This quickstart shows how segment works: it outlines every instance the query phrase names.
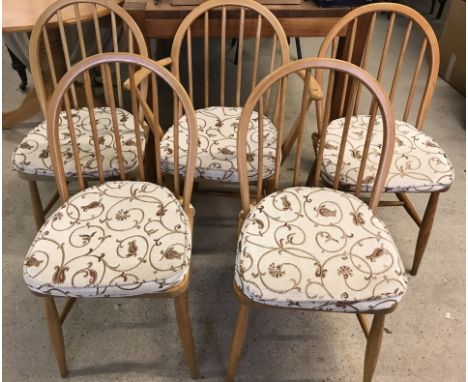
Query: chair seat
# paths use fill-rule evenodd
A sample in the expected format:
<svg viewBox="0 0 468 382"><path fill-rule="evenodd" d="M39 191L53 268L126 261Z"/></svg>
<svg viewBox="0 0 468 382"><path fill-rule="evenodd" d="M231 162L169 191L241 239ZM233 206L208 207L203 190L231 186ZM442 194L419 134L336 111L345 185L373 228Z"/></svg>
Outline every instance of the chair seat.
<svg viewBox="0 0 468 382"><path fill-rule="evenodd" d="M186 215L177 199L168 189L151 183L141 182L119 181L105 183L85 190L74 195L49 218L38 233L26 256L23 267L24 279L29 288L38 293L62 296L85 297L118 297L161 292L180 283L188 273L191 254L191 229Z"/></svg>
<svg viewBox="0 0 468 382"><path fill-rule="evenodd" d="M198 146L196 162L196 178L229 182L238 182L236 143L237 139L237 127L242 111L241 107L209 107L196 110L196 115L198 127ZM264 116L263 129L264 142L263 147L263 179L269 178L274 174L276 153L277 131L274 125L268 118ZM248 176L254 180L258 177L258 114L253 111L249 130L247 146ZM174 131L172 125L165 134L161 142L161 157L163 170L172 174L174 170ZM186 117L184 115L179 121L179 173L184 176L187 153L188 134Z"/></svg>
<svg viewBox="0 0 468 382"><path fill-rule="evenodd" d="M242 228L238 244L235 280L236 284L246 297L258 303L275 306L339 312L369 312L389 309L399 302L407 288L407 282L398 251L393 240L385 226L362 201L352 195L326 188L294 187L267 196L249 214Z"/></svg>
<svg viewBox="0 0 468 382"><path fill-rule="evenodd" d="M395 149L387 181L385 187L385 192L433 192L447 190L454 181L454 172L452 164L438 144L429 136L406 122L396 121L396 136ZM344 154L343 167L340 177L340 189L354 191L357 179L370 116L360 115L351 118L346 149ZM341 118L331 122L328 128L324 153L324 158L322 172L324 180L328 183L332 183L336 173L336 165L345 118ZM381 117L377 116L373 132L365 173L363 179L362 191L371 191L374 178L377 171L381 150L383 123Z"/></svg>
<svg viewBox="0 0 468 382"><path fill-rule="evenodd" d="M21 173L32 175L54 176L48 148L46 123L45 121L30 131L17 147L13 155L12 159L15 170ZM73 123L77 140L83 175L90 178L98 178L99 176L88 109L84 107L79 109L72 109ZM107 107L94 108L100 146L103 163L104 176L108 178L120 175L115 138L112 123L111 109ZM116 108L118 123L126 174L136 168L138 163L137 150L133 115L122 109ZM60 141L66 177L76 176L76 167L72 149L72 144L69 132L66 112L62 111L59 116L60 128ZM144 131L141 126L142 151L145 145Z"/></svg>

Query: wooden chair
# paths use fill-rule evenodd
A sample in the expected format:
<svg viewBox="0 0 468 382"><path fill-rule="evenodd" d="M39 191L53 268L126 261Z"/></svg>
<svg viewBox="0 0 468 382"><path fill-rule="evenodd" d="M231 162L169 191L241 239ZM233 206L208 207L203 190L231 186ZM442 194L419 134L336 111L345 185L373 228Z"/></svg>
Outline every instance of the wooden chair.
<svg viewBox="0 0 468 382"><path fill-rule="evenodd" d="M237 125L241 113L243 101L265 72L269 71L289 61L289 51L288 42L281 25L274 15L264 6L253 0L209 0L196 7L182 22L175 36L171 49L172 72L186 87L196 110L199 130L199 141L195 180L202 181L238 182L236 145ZM262 172L265 178L272 177L277 133L274 120L265 119L264 124L265 137L263 150L266 160ZM169 127L161 142L161 156L166 171L172 173L176 167L171 149L175 128ZM254 179L258 171L255 158L260 150L256 142L249 140L249 156L250 160L249 176ZM194 56L193 39L195 35L203 38L203 61L198 63ZM228 37L236 38L238 43L236 64L230 62L228 52L232 53L234 61L234 49L227 50L226 41ZM257 135L258 124L255 113L252 117L251 129L252 137ZM247 55L252 55L252 65L248 68L243 58ZM179 124L181 138L186 134L184 125ZM247 44L246 37L254 37L253 44ZM182 143L179 148L183 152L187 149ZM183 175L185 170L181 166L178 171ZM265 33L270 38L261 38ZM215 44L219 40L219 47ZM218 37L217 41L211 38Z"/></svg>
<svg viewBox="0 0 468 382"><path fill-rule="evenodd" d="M453 167L445 152L430 136L422 132L423 124L428 112L437 79L439 66L439 49L436 37L428 22L417 12L407 6L391 3L378 3L357 8L342 18L330 31L324 40L319 52L319 57L336 57L337 51L344 51L343 57L374 74L381 85L387 90L396 114L402 117L396 121L396 147L384 192L396 194L398 201L381 201L381 206L403 206L408 213L419 227L419 231L411 274L417 274L430 234L440 193L448 190L454 179ZM341 139L342 116L349 98L349 89L346 78L341 77L337 88L341 89L341 97L335 97L334 114L332 113L329 132L334 131L328 138L334 142ZM356 179L358 166L356 154L351 148L345 154L341 170L340 189L353 191L357 184ZM359 94L354 112L356 119L350 128L353 133L348 136L355 136L352 147L359 150L364 141L356 137L362 133L360 125L362 120L367 120L375 105L370 105L361 99ZM422 218L409 198L409 193L430 193L429 200ZM330 181L334 176L337 164L330 161L323 170L324 179ZM383 42L373 40L378 22L386 24L386 30ZM347 44L339 46L336 42L343 29L347 31ZM358 30L367 30L366 40L357 40L356 36ZM373 177L376 170L375 166L366 169L366 177ZM380 59L376 62L370 62L368 58L372 50ZM408 49L418 53L417 60L411 59L407 53ZM398 34L396 23L405 25L404 33ZM400 81L404 72L411 80L408 84ZM363 190L371 190L371 184L362 184ZM381 132L378 128L373 139L379 139ZM389 18L379 16L379 12L388 12ZM331 150L324 154L329 158L335 154ZM427 66L423 65L427 57Z"/></svg>
<svg viewBox="0 0 468 382"><path fill-rule="evenodd" d="M56 358L63 378L67 373L62 324L77 298L161 297L174 299L179 332L192 377L199 376L188 308L187 292L189 277L194 209L190 206L195 164L197 133L195 115L188 94L170 72L150 59L130 53L104 53L87 58L75 65L63 76L51 98L47 115L47 129L52 165L62 205L47 220L37 234L24 261L23 272L25 282L34 294L42 298L45 308L49 333ZM179 189L178 173L173 177L177 194L162 185L160 158L156 158L157 184L146 182L143 166L143 127L135 118L132 125L135 137L133 142L138 156L136 176L138 181L130 181L125 169L125 141L119 130L120 117L115 89L119 82L110 69L118 64L129 73L130 83L135 84L135 71L139 66L149 70L151 87L153 91L152 118L149 123L152 130L157 129L159 111L157 95L157 84L169 87L174 95L174 117L177 121L182 113L187 122L189 150L184 163L187 169L183 189ZM85 168L81 167L83 152L78 148L80 127L75 124L72 105L73 86L84 83L92 140L90 147L97 159L98 185L87 187ZM109 140L109 132L100 130L90 73L96 71L105 79L104 91L109 112L109 127L113 132L115 155L119 172L119 181L106 181L101 142ZM68 159L76 165L76 178L80 191L72 196L69 184L70 178L66 168ZM131 112L136 116L142 100L141 87L131 86ZM66 118L72 149L69 156L64 156L61 140L64 133L62 121ZM63 312L59 315L53 297L67 297Z"/></svg>
<svg viewBox="0 0 468 382"><path fill-rule="evenodd" d="M63 74L72 67L71 51L78 49L82 59L91 54L104 52L106 43L110 39L113 51L135 52L148 57L148 52L144 38L136 23L127 12L113 1L105 0L59 0L50 6L41 16L35 25L30 40L30 54L31 70L42 111L45 116L49 98ZM19 176L28 181L34 216L37 229L41 227L47 213L54 205L60 196L56 193L44 208L38 189L37 181L53 181L54 176L47 144L46 123L43 122L28 133L15 150L12 157L13 165ZM121 83L124 78L118 65L115 70L117 76L118 112L121 119L120 133L131 141L133 115L125 110L125 98ZM104 159L104 172L106 177L119 177L119 170L116 158L112 158L113 148L109 140L102 148ZM84 97L82 85L74 85L71 100L75 119L82 120L86 113L83 102ZM79 134L80 150L85 153L90 150L91 140L89 121L84 120ZM135 146L126 145L124 152L126 163L123 171L130 172L137 168ZM94 179L98 177L96 162L90 156L83 156L86 178ZM100 109L99 118L103 123L98 123L98 128L105 127L105 121L110 119L110 109ZM69 149L64 155L70 155L70 137L65 133L61 139L63 145ZM68 161L65 170L70 177L76 175L72 163ZM84 14L93 16L83 17ZM92 78L100 81L97 77Z"/></svg>
<svg viewBox="0 0 468 382"><path fill-rule="evenodd" d="M239 124L238 149L238 163L242 203L240 218L240 231L236 260L234 290L240 304L230 349L227 382L234 379L247 329L247 324L250 307L264 307L332 312L356 313L367 340L364 368L364 381L370 381L374 372L382 339L385 316L396 308L407 287L407 281L396 246L384 224L374 214L390 167L395 135L395 124L391 105L384 91L372 77L362 69L343 61L315 58L291 62L276 70L258 84L245 104ZM306 71L306 84L312 69L327 72L329 81L320 120L325 122L331 107L334 81L338 73L346 74L351 85L351 100L345 112L344 130L346 138L352 118L353 105L359 85L375 102L377 111L382 115L383 133L381 141L381 154L377 160L378 169L368 205L359 199L360 189L355 190L355 195L338 191L338 173L331 188L319 188L320 178L327 144L325 139L320 140L312 188L301 186L301 177L306 178L313 155L311 146L308 161L304 137L308 100L307 87L303 88L302 99L290 95L289 90L281 95L279 105L279 134L281 134L286 107L300 103L300 114L299 132L294 156L291 150L291 163L283 167L277 155L275 163L274 193L263 198L261 191L262 177L257 176L256 193L249 181L246 157L248 125L254 109L258 110L259 117L263 117L265 96L274 84L287 88L287 82L296 71ZM373 142L362 155L361 169L372 159ZM338 148L338 160L342 161L346 148L346 141L344 137ZM368 328L364 314L373 314L372 328ZM367 126L367 136L372 134L373 124ZM327 123L322 126L323 135L327 137ZM361 172L359 182L364 180Z"/></svg>

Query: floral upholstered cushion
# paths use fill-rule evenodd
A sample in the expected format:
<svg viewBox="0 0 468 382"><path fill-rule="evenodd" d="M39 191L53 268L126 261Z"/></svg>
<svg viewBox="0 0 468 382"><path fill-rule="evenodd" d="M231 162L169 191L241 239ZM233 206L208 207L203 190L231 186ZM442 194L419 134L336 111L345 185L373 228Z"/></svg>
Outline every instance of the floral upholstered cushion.
<svg viewBox="0 0 468 382"><path fill-rule="evenodd" d="M350 312L366 312L387 309L399 302L407 288L407 282L397 248L386 227L362 201L350 194L323 188L295 187L268 195L249 214L242 228L238 244L235 277L236 284L249 299L266 305L327 311Z"/></svg>
<svg viewBox="0 0 468 382"><path fill-rule="evenodd" d="M227 182L238 182L236 143L237 139L238 124L243 108L235 107L210 107L197 110L196 115L198 127L198 148L196 162L196 178L201 179L219 180ZM271 177L274 173L276 153L277 130L268 118L264 116L263 129L264 142L263 147L263 179ZM248 130L247 147L248 177L257 180L258 168L258 115L254 110ZM174 134L173 126L168 129L161 142L161 157L163 169L172 174L174 170ZM185 165L187 157L188 129L186 118L184 115L179 122L179 171L181 175L185 174Z"/></svg>
<svg viewBox="0 0 468 382"><path fill-rule="evenodd" d="M454 179L453 166L443 150L432 138L406 122L396 121L396 132L395 149L387 181L385 187L386 192L428 192L441 191L450 187ZM351 118L347 142L340 179L340 188L344 190L354 190L358 174L370 116L360 115ZM328 128L324 153L323 170L324 181L333 182L336 172L336 165L345 118L341 118L331 122ZM371 191L380 158L383 130L383 123L381 117L377 116L374 128L362 187L362 191Z"/></svg>
<svg viewBox="0 0 468 382"><path fill-rule="evenodd" d="M48 147L46 122L45 121L30 131L17 147L12 158L14 168L19 172L34 175L54 176ZM99 176L88 108L79 109L72 109L73 125L77 140L82 170L84 175L91 178L95 178ZM103 158L104 177L110 177L119 175L119 166L115 138L112 123L111 109L107 106L94 109L99 138L100 153ZM118 123L125 169L127 173L136 168L138 162L134 122L133 115L124 110L117 108L116 112ZM76 169L66 112L62 111L59 116L59 126L61 150L66 177L72 177L76 175ZM143 127L140 127L142 152L144 150L145 142Z"/></svg>
<svg viewBox="0 0 468 382"><path fill-rule="evenodd" d="M105 183L95 187L91 187L73 196L49 218L38 233L24 261L23 272L25 281L29 288L38 293L62 296L87 297L114 297L155 293L169 288L181 282L188 273L191 254L191 231L187 217L179 202L169 190L154 184L143 182L120 181Z"/></svg>

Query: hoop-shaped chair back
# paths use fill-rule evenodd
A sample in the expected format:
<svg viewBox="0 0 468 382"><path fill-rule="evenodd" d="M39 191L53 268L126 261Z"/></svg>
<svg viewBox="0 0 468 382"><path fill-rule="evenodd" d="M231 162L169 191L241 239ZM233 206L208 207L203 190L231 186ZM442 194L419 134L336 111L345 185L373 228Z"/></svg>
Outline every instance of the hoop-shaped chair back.
<svg viewBox="0 0 468 382"><path fill-rule="evenodd" d="M106 51L135 53L148 57L148 52L145 40L138 26L131 16L114 0L59 0L47 8L39 18L34 27L31 36L29 53L31 65L31 70L42 111L46 115L48 98L65 72L69 70L75 62L97 53L102 53ZM122 108L124 103L124 95L122 89L122 82L125 78L117 64L113 71L116 77L118 106ZM79 99L74 85L72 89L72 101L74 109L79 107ZM107 86L104 79L103 85ZM49 89L50 83L53 88Z"/></svg>
<svg viewBox="0 0 468 382"><path fill-rule="evenodd" d="M195 114L190 100L184 88L168 70L146 57L128 53L105 53L86 58L75 65L61 79L50 100L47 116L47 130L52 164L62 203L69 198L69 178L65 170L65 161L70 162L71 156L75 165L74 171L81 191L86 188L86 167L90 165L81 156L91 157L97 169L99 183L103 183L106 179L103 168L103 148L111 146L115 153L111 160L117 164L121 181L136 177L125 170L126 161L123 154L124 146L136 147L135 173L138 180L145 181L144 156L143 122L134 116L132 125L133 129L131 136L124 141L118 126L126 117L118 114L113 95L114 89L110 69L111 65L119 64L128 71L130 83L131 107L133 116L137 115L142 103L146 105L136 84L135 72L143 67L149 71L149 83L153 96L151 112L146 114L146 121L155 134L156 161L155 165L157 183L163 186L163 181L159 151L160 138L158 133L159 119L158 82L160 87L168 86L173 97L174 111L174 121L178 121L181 117L185 118L188 128L188 150L184 157L186 169L182 191L178 171L173 176L173 187L176 198L182 198L183 207L188 213L193 185L197 142L197 132ZM73 84L84 82L87 104L87 111L92 138L90 145L92 152L83 153L77 142L78 127L75 123L70 101ZM110 85L104 89L110 101L107 114L112 115L103 121L97 120L94 105L94 96L90 80L90 71L97 71ZM62 140L65 133L69 136L71 149L64 153ZM174 150L177 166L181 159L177 148L178 134L176 129ZM64 132L60 119L66 118L68 131ZM169 182L170 176L165 174L165 180ZM109 162L109 153L106 160ZM104 124L107 128L103 129Z"/></svg>
<svg viewBox="0 0 468 382"><path fill-rule="evenodd" d="M196 7L182 22L178 29L174 39L171 52L172 64L172 71L177 78L182 79L189 94L196 107L221 106L242 106L243 102L261 77L283 64L289 60L289 48L286 36L281 25L272 12L258 2L251 0L209 0ZM203 63L193 62L193 37L203 37ZM231 46L229 50L232 56L232 62L228 63L226 41L228 37L234 38L238 47ZM193 77L198 73L202 74L199 81L203 91L194 91L194 82L199 79ZM221 40L219 48L212 42L210 47L210 37L217 37ZM252 66L248 68L244 61L245 55L250 55L252 59ZM203 95L203 99L199 101L194 99L195 94ZM254 38L251 45L246 40L249 36ZM229 78L230 72L235 72L234 78ZM182 54L184 44L186 48L186 54ZM219 83L212 82L219 77ZM200 83L203 76L203 84Z"/></svg>
<svg viewBox="0 0 468 382"><path fill-rule="evenodd" d="M369 206L374 210L377 206L385 183L392 157L395 139L395 123L391 105L385 92L375 79L369 74L355 65L334 59L312 58L291 62L279 68L262 80L252 92L245 105L239 123L237 150L238 150L238 167L241 191L243 213L247 215L253 198L258 203L263 196L262 174L260 170L256 179L249 179L247 170L249 161L246 150L248 126L254 108L258 111L259 131L258 137L260 149L264 138L262 124L264 113L264 99L269 89L279 83L285 90L279 104L279 120L281 133L288 99L290 104L297 104L299 99L290 93L298 91L287 86L288 77L300 71L305 71L305 81L303 85L297 129L298 133L295 148L295 155L291 152L292 163L281 166L280 152L281 148L278 142L276 149L274 183L272 192L278 190L281 176L282 180L281 189L290 186L300 186L301 170L312 169L313 146L304 144L304 135L306 124L313 123L317 120L311 116L307 119L309 97L308 86L312 70L320 70L327 73L328 83L324 97L324 112L328 111L333 101L331 89L338 74L347 74L351 88L350 101L346 108L341 140L334 149L337 170L331 186L338 189L345 150L353 149L352 144L348 142L348 132L353 114L358 88L362 88L372 99L376 105L375 112L371 117L367 127L366 142L364 146L359 148L359 158L361 158L358 180L359 186L363 182L372 183L372 188ZM320 140L313 175L305 184L319 187L323 166L326 162L323 151L328 148L327 137L327 123L322 126L324 134ZM376 120L377 111L382 116L383 126L382 143L372 143L372 145L380 144L381 152L377 155L372 155L376 147L370 145L370 141ZM374 166L378 168L376 176L371 179L363 179L367 166ZM255 180L256 194L251 197L248 184ZM262 169L264 159L261 152L258 152L258 168ZM355 196L360 196L361 187L357 186ZM306 161L306 148L310 151L310 158ZM282 166L287 170L281 175ZM319 120L324 120L321 115Z"/></svg>
<svg viewBox="0 0 468 382"><path fill-rule="evenodd" d="M397 119L407 122L415 117L413 124L416 128L421 129L432 98L438 74L440 58L437 39L430 25L422 15L408 6L392 3L377 3L359 7L350 12L338 21L325 38L321 46L318 57L329 57L336 58L338 53L344 60L354 63L374 75L378 81L387 91L394 108ZM343 116L349 94L346 77L342 77L336 81L344 91L335 99L333 119ZM367 107L363 113L363 108L359 109L360 94L358 94L355 114L368 114ZM338 37L346 32L346 39L344 44L338 44ZM403 72L406 78L411 78L410 82L404 83L400 81ZM379 57L376 61L369 62L370 54ZM418 52L416 59L407 52ZM365 39L356 38L363 35ZM423 62L426 56L427 65ZM317 81L322 81L318 75ZM419 93L421 97L418 102ZM379 38L374 37L379 34Z"/></svg>

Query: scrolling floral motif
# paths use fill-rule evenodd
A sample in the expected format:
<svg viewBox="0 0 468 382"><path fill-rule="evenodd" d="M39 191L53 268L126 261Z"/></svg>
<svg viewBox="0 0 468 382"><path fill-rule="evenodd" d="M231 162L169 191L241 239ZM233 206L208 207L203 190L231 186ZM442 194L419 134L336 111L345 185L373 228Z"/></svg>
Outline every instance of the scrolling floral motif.
<svg viewBox="0 0 468 382"><path fill-rule="evenodd" d="M54 176L48 148L46 121L42 123L28 133L15 150L12 159L15 170L21 173L35 175ZM83 175L93 178L99 177L91 125L88 108L71 109L73 127L75 131ZM104 177L111 177L120 175L115 135L112 120L111 109L107 107L100 107L94 109L99 139L100 152L103 159ZM116 112L121 143L124 166L125 171L129 172L136 168L138 163L134 121L133 115L122 109L116 107ZM61 150L65 173L67 177L76 175L75 159L73 153L71 136L69 131L66 111L59 113L59 126ZM144 129L140 126L141 146L143 152L145 146Z"/></svg>
<svg viewBox="0 0 468 382"><path fill-rule="evenodd" d="M454 181L454 169L446 154L432 138L406 122L396 121L396 142L391 166L385 187L385 192L433 192L448 189ZM354 191L361 163L361 154L364 148L370 117L365 115L359 115L351 118L346 147L340 177L340 188L349 191ZM345 118L341 118L331 122L327 129L322 172L325 182L332 184L336 173L336 166ZM383 123L381 117L377 116L372 134L372 138L363 178L362 192L371 192L378 166L383 138Z"/></svg>
<svg viewBox="0 0 468 382"><path fill-rule="evenodd" d="M236 147L237 139L238 124L243 108L235 107L210 107L197 110L196 114L198 129L198 144L196 164L196 178L202 179L219 180L230 182L238 182L237 163L237 151ZM268 118L264 116L263 123L263 179L273 176L275 166L277 133L276 128ZM257 180L258 172L258 148L259 144L258 125L258 114L254 111L248 128L247 151L248 176L253 180ZM163 170L172 174L174 170L174 131L173 126L168 129L161 142L161 157ZM188 127L186 118L184 115L179 122L179 174L184 175L188 149L187 145L188 139Z"/></svg>
<svg viewBox="0 0 468 382"><path fill-rule="evenodd" d="M105 183L95 187L91 187L73 196L49 218L37 235L24 261L23 270L24 279L29 288L39 293L63 296L95 297L124 296L158 292L169 288L182 281L188 271L191 254L191 231L187 217L180 204L170 191L158 185L142 182L119 181ZM158 206L164 206L165 214L160 214Z"/></svg>
<svg viewBox="0 0 468 382"><path fill-rule="evenodd" d="M367 312L390 308L400 300L407 287L407 281L397 248L384 224L376 218L368 206L353 195L324 188L293 187L267 196L251 211L242 228L238 246L235 281L244 294L254 301L269 305L330 311ZM280 201L285 197L292 202L285 211ZM264 224L260 226L259 222L268 222L268 230L264 232Z"/></svg>

